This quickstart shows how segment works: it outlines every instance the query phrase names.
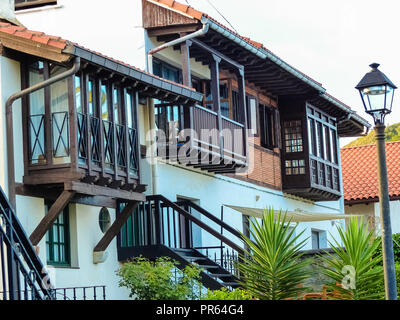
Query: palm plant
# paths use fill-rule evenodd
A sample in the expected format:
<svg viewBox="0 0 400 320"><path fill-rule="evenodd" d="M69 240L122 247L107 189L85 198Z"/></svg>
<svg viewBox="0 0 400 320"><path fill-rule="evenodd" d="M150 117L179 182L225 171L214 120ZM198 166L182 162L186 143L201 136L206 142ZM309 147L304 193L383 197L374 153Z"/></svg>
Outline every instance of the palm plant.
<svg viewBox="0 0 400 320"><path fill-rule="evenodd" d="M289 228L291 220L287 221L286 215L281 212L275 217L274 210L271 208L265 211L261 224L253 218L250 222L250 229L251 239L242 234L244 241L248 248L240 259L238 266L241 277L241 284L246 291L256 298L263 300L280 300L294 298L298 296L303 289L301 285L310 275L309 269L307 268L310 263L310 259L301 259L301 255L299 252L307 240L303 240L296 244L297 240L301 237L304 231L296 236L295 232L297 225L293 228Z"/></svg>
<svg viewBox="0 0 400 320"><path fill-rule="evenodd" d="M382 260L382 254L377 252L382 242L374 236L373 231L368 231L368 225L361 219L359 220L353 217L350 220L346 229L342 227L337 227L343 247L334 239L330 244L333 249L334 253L332 254L326 252L326 256L321 256L321 260L326 265L321 267L321 272L336 283L327 286L339 293L340 299L355 300L367 300L377 298L371 289L379 285L383 275L383 270L379 266Z"/></svg>

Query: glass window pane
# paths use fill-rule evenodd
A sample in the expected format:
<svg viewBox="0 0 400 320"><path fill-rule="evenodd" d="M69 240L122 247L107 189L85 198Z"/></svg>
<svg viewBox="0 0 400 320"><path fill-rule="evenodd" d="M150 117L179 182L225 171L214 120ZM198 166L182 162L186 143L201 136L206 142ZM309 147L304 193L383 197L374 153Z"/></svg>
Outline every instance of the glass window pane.
<svg viewBox="0 0 400 320"><path fill-rule="evenodd" d="M126 103L127 121L127 125L129 128L133 128L133 117L132 100L132 96L131 94L127 92L126 95L126 99L125 97Z"/></svg>
<svg viewBox="0 0 400 320"><path fill-rule="evenodd" d="M75 103L76 109L78 113L83 113L82 101L81 92L81 80L80 76L76 76L74 77L75 81Z"/></svg>
<svg viewBox="0 0 400 320"><path fill-rule="evenodd" d="M45 113L44 100L44 89L42 89L32 93L29 95L30 109L30 115L41 115ZM44 66L42 62L38 62L29 66L29 86L31 86L44 81Z"/></svg>
<svg viewBox="0 0 400 320"><path fill-rule="evenodd" d="M68 112L68 83L67 79L62 79L64 80L58 81L50 86L51 104L51 109L52 113L59 112ZM56 65L50 64L50 76L51 78L67 70L62 67Z"/></svg>
<svg viewBox="0 0 400 320"><path fill-rule="evenodd" d="M116 88L114 88L113 93L113 101L114 119L114 123L119 124L120 124L119 109L118 93L118 89Z"/></svg>
<svg viewBox="0 0 400 320"><path fill-rule="evenodd" d="M100 94L100 98L101 112L101 116L102 120L106 120L107 121L109 120L108 109L107 89L107 86L104 84L101 85Z"/></svg>
<svg viewBox="0 0 400 320"><path fill-rule="evenodd" d="M89 80L88 85L88 106L89 110L88 110L90 115L94 116L94 84L93 80Z"/></svg>

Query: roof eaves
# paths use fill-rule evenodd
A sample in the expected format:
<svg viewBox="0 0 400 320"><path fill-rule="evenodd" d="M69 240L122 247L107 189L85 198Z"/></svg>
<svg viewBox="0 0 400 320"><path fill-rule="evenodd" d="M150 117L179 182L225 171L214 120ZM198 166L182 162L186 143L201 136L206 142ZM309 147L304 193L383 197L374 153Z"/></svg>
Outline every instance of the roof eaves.
<svg viewBox="0 0 400 320"><path fill-rule="evenodd" d="M110 69L148 84L188 98L197 102L201 102L203 98L203 94L195 91L184 86L150 74L146 72L124 63L113 59L96 52L95 52L73 43L69 43L69 45L65 48L63 52L76 56L78 56L97 65Z"/></svg>
<svg viewBox="0 0 400 320"><path fill-rule="evenodd" d="M255 42L248 39L242 37L236 33L217 22L213 19L204 15L201 21L204 24L209 24L212 29L217 32L229 39L235 42L249 51L256 55L262 59L266 59L270 60L297 78L318 91L319 92L324 92L327 90L321 86L323 85L317 82L304 74L287 63L267 49Z"/></svg>

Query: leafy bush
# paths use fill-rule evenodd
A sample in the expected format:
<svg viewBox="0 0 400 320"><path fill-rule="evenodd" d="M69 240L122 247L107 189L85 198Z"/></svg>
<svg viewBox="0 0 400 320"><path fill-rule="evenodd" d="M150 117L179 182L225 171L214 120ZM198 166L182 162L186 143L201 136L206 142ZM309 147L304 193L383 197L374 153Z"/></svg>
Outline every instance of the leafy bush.
<svg viewBox="0 0 400 320"><path fill-rule="evenodd" d="M383 267L376 267L381 269L380 270L381 275L380 280L377 284L376 286L369 288L368 292L369 292L370 295L374 295L375 296L377 300L384 300L385 298L385 291L384 274ZM400 298L400 263L396 263L396 276L398 295L399 300Z"/></svg>
<svg viewBox="0 0 400 320"><path fill-rule="evenodd" d="M248 293L261 300L280 300L297 297L304 289L300 286L306 279L310 277L310 272L307 267L310 263L310 259L301 259L300 251L304 246L307 239L296 244L296 241L302 236L303 232L295 236L295 232L297 225L293 228L289 228L291 221L286 221L286 215L282 215L281 211L276 217L272 208L265 211L261 225L255 218L250 221L250 231L252 239L242 235L244 241L249 249L241 259L242 262L238 262L238 267L242 275L242 286Z"/></svg>
<svg viewBox="0 0 400 320"><path fill-rule="evenodd" d="M217 300L215 301L222 300L253 300L253 298L250 294L245 291L240 289L236 289L232 291L230 291L225 288L220 289L222 290L218 290L214 291L208 290L206 294L202 296L201 300Z"/></svg>
<svg viewBox="0 0 400 320"><path fill-rule="evenodd" d="M394 234L393 237L394 242L393 244L394 258L396 263L400 263L400 234ZM382 247L379 247L376 255L382 255ZM379 237L378 238L381 242L381 237ZM381 262L381 265L383 265L383 262Z"/></svg>
<svg viewBox="0 0 400 320"><path fill-rule="evenodd" d="M130 262L123 264L121 268L116 273L121 279L118 286L130 289L130 297L136 300L187 300L199 298L201 285L199 281L200 277L201 269L193 266L188 266L181 270L177 269L178 262L166 257L158 258L155 262L144 258L141 257L132 259Z"/></svg>
<svg viewBox="0 0 400 320"><path fill-rule="evenodd" d="M382 255L377 252L381 244L380 240L374 237L373 232L368 231L368 226L362 220L358 222L357 218L351 218L346 229L342 227L338 227L338 232L344 246L343 248L334 238L334 243L328 242L334 251L334 254L326 253L326 256L320 256L325 265L321 267L321 272L332 280L334 284L328 284L329 289L339 292L341 299L352 300L366 300L378 298L376 294L370 290L374 288L379 284L382 276L382 270L379 266L382 260Z"/></svg>

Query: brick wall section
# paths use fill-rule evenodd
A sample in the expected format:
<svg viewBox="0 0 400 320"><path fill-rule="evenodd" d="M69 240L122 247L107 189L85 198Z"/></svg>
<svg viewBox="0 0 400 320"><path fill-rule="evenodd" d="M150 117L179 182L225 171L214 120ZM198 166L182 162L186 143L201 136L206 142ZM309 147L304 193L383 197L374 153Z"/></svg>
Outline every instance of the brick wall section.
<svg viewBox="0 0 400 320"><path fill-rule="evenodd" d="M250 166L248 172L244 174L228 175L229 176L252 183L277 190L282 190L281 165L280 150L276 149L272 151L261 147L260 138L258 137L249 137L249 158ZM273 107L277 107L277 101L267 95L258 88L246 82L246 93L257 98L258 103L268 105ZM238 85L236 79L230 74L221 69L220 76L221 79L232 78L232 87L237 90Z"/></svg>

